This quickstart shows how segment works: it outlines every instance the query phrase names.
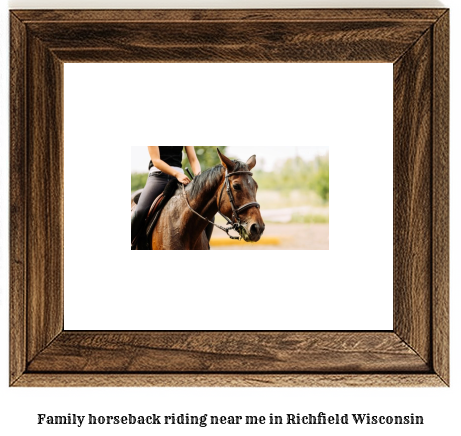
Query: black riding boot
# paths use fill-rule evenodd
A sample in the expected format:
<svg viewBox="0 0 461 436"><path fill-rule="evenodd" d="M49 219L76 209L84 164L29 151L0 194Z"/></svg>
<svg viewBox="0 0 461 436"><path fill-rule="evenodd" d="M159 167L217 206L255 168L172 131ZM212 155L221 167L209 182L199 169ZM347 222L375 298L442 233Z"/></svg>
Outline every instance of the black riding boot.
<svg viewBox="0 0 461 436"><path fill-rule="evenodd" d="M131 250L135 250L136 248L136 244L135 240L138 235L140 227L141 221L139 218L139 214L136 213L136 210L134 210L131 215ZM135 242L134 244L132 243Z"/></svg>

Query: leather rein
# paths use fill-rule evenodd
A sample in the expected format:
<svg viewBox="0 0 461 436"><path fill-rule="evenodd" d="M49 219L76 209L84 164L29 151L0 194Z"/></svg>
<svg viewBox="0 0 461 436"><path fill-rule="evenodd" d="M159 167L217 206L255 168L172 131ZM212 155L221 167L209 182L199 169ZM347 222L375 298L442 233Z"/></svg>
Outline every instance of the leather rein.
<svg viewBox="0 0 461 436"><path fill-rule="evenodd" d="M218 212L227 222L228 227L223 227L202 216L191 207L188 201L184 185L182 185L184 197L187 205L192 212L204 220L225 232L232 239L240 240L241 238L239 230L244 227L241 223L239 214L245 210L254 207L260 208L260 204L256 202L247 203L237 208L235 204L235 200L230 186L229 177L236 175L245 174L252 176L254 174L249 171L237 171L229 173L226 168L225 181L225 185L232 209L232 220L220 212L220 209L223 191L224 191L224 185L221 190L218 203ZM230 229L238 232L240 236L233 236L229 234Z"/></svg>

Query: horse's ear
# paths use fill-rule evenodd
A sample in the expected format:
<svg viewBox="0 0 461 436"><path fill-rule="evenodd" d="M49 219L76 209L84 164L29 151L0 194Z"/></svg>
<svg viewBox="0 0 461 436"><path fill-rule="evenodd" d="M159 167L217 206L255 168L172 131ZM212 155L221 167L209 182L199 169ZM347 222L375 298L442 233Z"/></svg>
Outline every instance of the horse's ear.
<svg viewBox="0 0 461 436"><path fill-rule="evenodd" d="M247 161L246 164L248 167L251 172L251 169L255 167L256 163L256 155L252 155Z"/></svg>
<svg viewBox="0 0 461 436"><path fill-rule="evenodd" d="M229 173L233 172L235 167L235 163L230 159L221 153L219 149L217 149L217 152L221 162L223 166L227 169Z"/></svg>

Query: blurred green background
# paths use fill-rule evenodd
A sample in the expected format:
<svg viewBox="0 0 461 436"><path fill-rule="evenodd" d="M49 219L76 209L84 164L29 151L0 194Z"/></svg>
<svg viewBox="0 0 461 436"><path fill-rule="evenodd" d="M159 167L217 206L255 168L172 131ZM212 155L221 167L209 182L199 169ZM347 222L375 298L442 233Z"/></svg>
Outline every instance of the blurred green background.
<svg viewBox="0 0 461 436"><path fill-rule="evenodd" d="M254 170L254 176L257 180L260 190L278 191L285 196L289 196L292 191L301 191L305 194L311 192L317 195L319 199L310 198L316 204L320 199L325 205L329 200L329 152L308 161L299 156L289 158L284 161L280 162L270 171L259 169L257 165ZM196 146L195 149L203 171L220 163L215 147L200 146ZM135 191L144 187L147 176L147 171L144 173L135 172L131 174L131 192ZM190 167L186 154L183 152L183 168ZM222 153L227 155L226 147L219 147ZM229 155L230 158L236 158L235 156Z"/></svg>

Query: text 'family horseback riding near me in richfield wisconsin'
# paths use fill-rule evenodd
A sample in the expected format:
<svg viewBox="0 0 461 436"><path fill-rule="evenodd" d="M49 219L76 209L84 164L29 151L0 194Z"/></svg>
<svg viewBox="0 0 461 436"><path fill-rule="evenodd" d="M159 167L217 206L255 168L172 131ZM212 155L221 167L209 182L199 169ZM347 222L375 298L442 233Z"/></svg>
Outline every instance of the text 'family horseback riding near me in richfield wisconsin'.
<svg viewBox="0 0 461 436"><path fill-rule="evenodd" d="M311 414L290 413L283 415L279 415L271 413L267 415L214 415L208 414L194 415L187 413L164 415L155 414L143 415L95 415L91 414L85 415L72 414L57 416L42 414L37 414L37 425L75 425L79 427L87 425L93 426L97 425L110 426L129 425L127 426L144 425L179 426L187 425L203 427L212 426L226 426L248 425L257 427L267 425L344 425L424 425L424 416L412 413L405 415L375 415L368 413L333 414L329 415L323 412Z"/></svg>

